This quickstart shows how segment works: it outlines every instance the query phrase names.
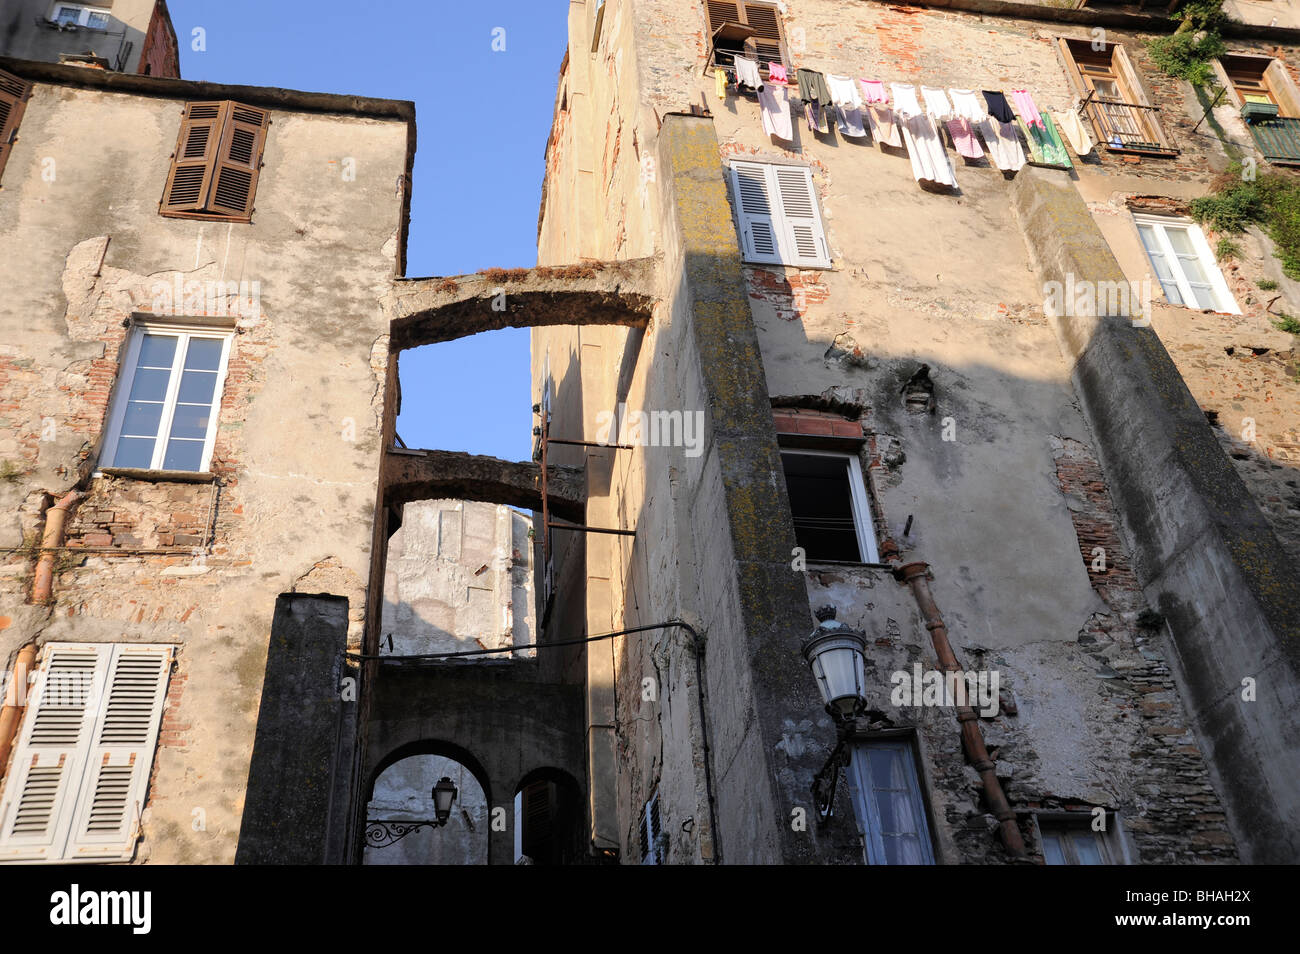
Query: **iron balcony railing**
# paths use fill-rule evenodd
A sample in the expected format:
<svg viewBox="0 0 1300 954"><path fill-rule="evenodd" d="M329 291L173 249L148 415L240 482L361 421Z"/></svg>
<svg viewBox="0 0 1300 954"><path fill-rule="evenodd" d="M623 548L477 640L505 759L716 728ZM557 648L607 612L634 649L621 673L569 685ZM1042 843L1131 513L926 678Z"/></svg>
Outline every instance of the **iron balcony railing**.
<svg viewBox="0 0 1300 954"><path fill-rule="evenodd" d="M1116 100L1098 98L1091 92L1079 107L1080 112L1090 118L1101 144L1109 148L1176 155L1178 151L1166 137L1157 118L1159 107Z"/></svg>
<svg viewBox="0 0 1300 954"><path fill-rule="evenodd" d="M1276 116L1265 118L1252 118L1247 124L1258 148L1265 159L1271 163L1287 165L1300 165L1300 119Z"/></svg>

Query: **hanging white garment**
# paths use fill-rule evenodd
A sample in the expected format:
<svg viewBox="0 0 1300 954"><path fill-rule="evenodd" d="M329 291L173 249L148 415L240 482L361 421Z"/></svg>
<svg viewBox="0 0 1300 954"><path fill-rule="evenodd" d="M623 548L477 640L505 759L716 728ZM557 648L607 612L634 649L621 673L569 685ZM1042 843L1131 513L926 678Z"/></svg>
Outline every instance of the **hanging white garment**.
<svg viewBox="0 0 1300 954"><path fill-rule="evenodd" d="M738 84L746 86L754 90L761 90L764 84L761 79L757 62L748 58L736 55L733 58Z"/></svg>
<svg viewBox="0 0 1300 954"><path fill-rule="evenodd" d="M954 118L963 118L973 124L977 124L987 118L987 111L973 90L950 88L948 93L952 103Z"/></svg>
<svg viewBox="0 0 1300 954"><path fill-rule="evenodd" d="M896 118L900 119L921 114L924 112L917 98L915 87L910 84L895 84L890 84Z"/></svg>
<svg viewBox="0 0 1300 954"><path fill-rule="evenodd" d="M852 109L859 109L864 105L856 85L849 77L826 73L825 77L834 105Z"/></svg>
<svg viewBox="0 0 1300 954"><path fill-rule="evenodd" d="M923 86L922 93L925 103L926 111L936 123L945 122L953 116L953 109L943 89Z"/></svg>
<svg viewBox="0 0 1300 954"><path fill-rule="evenodd" d="M758 91L758 97L761 108L761 117L764 130L769 134L787 141L794 141L793 129L787 89L767 85Z"/></svg>
<svg viewBox="0 0 1300 954"><path fill-rule="evenodd" d="M1025 165L1026 158L1014 123L1000 123L989 117L975 124L975 128L979 133L995 166L1001 170L1015 172Z"/></svg>
<svg viewBox="0 0 1300 954"><path fill-rule="evenodd" d="M1051 113L1059 130L1063 133L1078 156L1083 157L1092 151L1094 144L1078 111L1079 100L1076 98L1070 109Z"/></svg>
<svg viewBox="0 0 1300 954"><path fill-rule="evenodd" d="M940 139L933 121L927 114L916 114L900 121L904 140L910 159L914 176L919 181L928 181L955 188L957 183L947 152Z"/></svg>

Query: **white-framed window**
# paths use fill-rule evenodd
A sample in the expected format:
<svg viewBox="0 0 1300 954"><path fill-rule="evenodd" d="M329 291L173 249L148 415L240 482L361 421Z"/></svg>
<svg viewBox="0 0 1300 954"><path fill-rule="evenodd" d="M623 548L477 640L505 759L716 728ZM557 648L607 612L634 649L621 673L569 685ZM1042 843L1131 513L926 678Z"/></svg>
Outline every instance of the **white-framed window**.
<svg viewBox="0 0 1300 954"><path fill-rule="evenodd" d="M93 29L106 30L109 25L110 15L108 10L76 4L57 2L52 7L48 18L51 22L64 26L81 26Z"/></svg>
<svg viewBox="0 0 1300 954"><path fill-rule="evenodd" d="M134 855L175 647L155 644L55 644L46 645L43 664L28 698L28 704L0 802L0 862L127 861Z"/></svg>
<svg viewBox="0 0 1300 954"><path fill-rule="evenodd" d="M810 267L829 267L831 263L822 218L810 169L804 166L736 161L730 166L744 261Z"/></svg>
<svg viewBox="0 0 1300 954"><path fill-rule="evenodd" d="M100 467L205 472L210 464L232 335L229 330L149 323L135 326L126 347L119 382L114 396Z"/></svg>
<svg viewBox="0 0 1300 954"><path fill-rule="evenodd" d="M1118 814L1106 812L1104 830L1097 830L1097 816L1090 812L1074 812L1067 814L1037 814L1035 820L1045 861L1049 865L1101 865L1126 864L1127 860L1121 840Z"/></svg>
<svg viewBox="0 0 1300 954"><path fill-rule="evenodd" d="M1192 222L1159 216L1134 215L1141 241L1166 297L1171 304L1234 314L1240 313L1201 229Z"/></svg>
<svg viewBox="0 0 1300 954"><path fill-rule="evenodd" d="M639 837L640 861L642 865L658 865L663 863L661 847L662 832L658 791L657 790L645 804L640 820Z"/></svg>
<svg viewBox="0 0 1300 954"><path fill-rule="evenodd" d="M798 544L809 561L863 563L878 563L879 559L866 484L857 453L799 448L781 448L781 456Z"/></svg>
<svg viewBox="0 0 1300 954"><path fill-rule="evenodd" d="M859 830L864 840L866 863L873 865L932 865L936 862L919 778L910 740L898 737L875 740L861 740L850 743L850 760L845 770Z"/></svg>

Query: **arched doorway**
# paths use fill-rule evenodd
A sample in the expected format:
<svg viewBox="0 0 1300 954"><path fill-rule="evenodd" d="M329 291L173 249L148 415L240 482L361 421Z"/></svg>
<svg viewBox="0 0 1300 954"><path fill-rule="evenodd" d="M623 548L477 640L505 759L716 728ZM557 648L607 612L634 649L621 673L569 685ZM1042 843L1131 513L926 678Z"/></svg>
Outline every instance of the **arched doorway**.
<svg viewBox="0 0 1300 954"><path fill-rule="evenodd" d="M577 783L566 771L550 768L542 768L529 773L520 782L514 800L515 859L517 864L560 865L585 863L587 856L583 842L584 803L581 790Z"/></svg>
<svg viewBox="0 0 1300 954"><path fill-rule="evenodd" d="M362 865L472 865L488 863L490 800L476 763L450 746L433 743L418 743L394 754L378 766L368 793ZM445 826L435 826L436 813L432 789L444 777L456 786L456 796Z"/></svg>

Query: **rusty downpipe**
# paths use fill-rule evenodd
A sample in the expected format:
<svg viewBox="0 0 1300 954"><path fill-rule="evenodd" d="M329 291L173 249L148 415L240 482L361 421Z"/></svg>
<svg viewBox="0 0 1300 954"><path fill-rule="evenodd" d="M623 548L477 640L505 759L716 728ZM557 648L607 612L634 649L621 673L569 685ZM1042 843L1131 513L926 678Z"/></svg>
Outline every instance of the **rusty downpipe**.
<svg viewBox="0 0 1300 954"><path fill-rule="evenodd" d="M4 778L9 759L25 707L28 676L34 663L36 652L36 646L34 642L22 647L18 652L12 676L7 689L3 706L0 710L0 779Z"/></svg>
<svg viewBox="0 0 1300 954"><path fill-rule="evenodd" d="M999 822L1002 842L1007 850L1018 860L1029 860L1016 817L996 776L995 762L989 757L975 710L970 705L958 705L956 709L966 756L982 778L987 805ZM895 579L909 585L929 631L940 666L945 673L962 673L951 646L945 624L928 586L929 566L926 562L913 562L893 568Z"/></svg>
<svg viewBox="0 0 1300 954"><path fill-rule="evenodd" d="M36 564L33 581L31 601L36 604L43 604L50 599L52 591L53 571L58 549L63 546L67 518L71 510L82 500L84 495L77 491L70 491L46 510L40 553Z"/></svg>

